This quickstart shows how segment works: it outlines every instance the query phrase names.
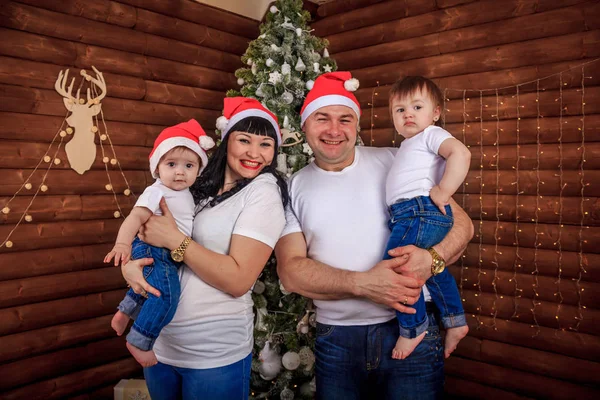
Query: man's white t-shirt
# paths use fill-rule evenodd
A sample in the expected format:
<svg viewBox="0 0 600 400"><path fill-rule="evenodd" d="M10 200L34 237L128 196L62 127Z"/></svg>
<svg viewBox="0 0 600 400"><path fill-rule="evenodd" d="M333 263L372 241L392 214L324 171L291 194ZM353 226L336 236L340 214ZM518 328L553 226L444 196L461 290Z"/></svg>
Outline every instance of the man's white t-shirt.
<svg viewBox="0 0 600 400"><path fill-rule="evenodd" d="M172 366L197 369L216 368L234 363L246 357L252 351L253 341L253 303L250 291L240 297L236 298L213 287L203 281L187 265L180 268L181 293L178 308L173 319L161 332L155 344L154 348L158 361ZM254 179L251 183L233 196L212 208L206 207L196 215L194 220L193 239L209 250L222 254L228 254L232 235L236 234L254 239L274 247L285 224L285 217L279 188L274 177L269 174L263 174Z"/></svg>
<svg viewBox="0 0 600 400"><path fill-rule="evenodd" d="M386 185L386 204L391 205L402 199L408 199L419 196L428 196L431 189L440 182L444 174L446 162L444 158L438 155L438 150L444 140L454 137L441 127L431 125L422 132L411 138L403 140L388 174Z"/></svg>
<svg viewBox="0 0 600 400"><path fill-rule="evenodd" d="M354 163L338 172L326 171L320 168L313 162L292 176L289 183L292 210L286 210L287 223L282 236L296 232L303 232L307 243L308 257L339 269L355 271L366 271L382 260L390 232L387 226L389 215L385 201L385 182L387 174L393 162L396 149L390 148L356 147ZM395 317L393 309L362 298L351 298L339 300L315 300L318 322L334 325L367 325L385 322Z"/></svg>
<svg viewBox="0 0 600 400"><path fill-rule="evenodd" d="M193 197L188 188L181 190L173 190L164 185L158 178L153 185L147 187L144 191L138 198L135 207L144 207L149 209L155 215L163 215L159 205L161 199L164 197L167 204L176 221L179 230L187 236L191 236L192 232L195 207Z"/></svg>

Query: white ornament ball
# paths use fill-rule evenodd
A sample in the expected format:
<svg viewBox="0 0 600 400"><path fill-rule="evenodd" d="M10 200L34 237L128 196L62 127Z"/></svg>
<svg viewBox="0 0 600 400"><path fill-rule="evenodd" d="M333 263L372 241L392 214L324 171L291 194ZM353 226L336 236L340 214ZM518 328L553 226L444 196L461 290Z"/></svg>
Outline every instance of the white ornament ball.
<svg viewBox="0 0 600 400"><path fill-rule="evenodd" d="M278 51L281 49L275 44L271 44L270 47L273 51Z"/></svg>
<svg viewBox="0 0 600 400"><path fill-rule="evenodd" d="M284 63L281 67L281 73L284 75L289 75L291 72L291 66L285 62Z"/></svg>
<svg viewBox="0 0 600 400"><path fill-rule="evenodd" d="M247 63L248 67L249 66L253 65L253 60L250 58L248 58Z"/></svg>
<svg viewBox="0 0 600 400"><path fill-rule="evenodd" d="M266 38L266 34L262 33L264 34L259 35L259 38L262 39Z"/></svg>
<svg viewBox="0 0 600 400"><path fill-rule="evenodd" d="M279 11L277 7L273 5L274 6L269 7L271 8L269 9L272 14L276 14Z"/></svg>
<svg viewBox="0 0 600 400"><path fill-rule="evenodd" d="M238 78L237 81L238 85L242 86L242 84L243 86L245 82L243 78Z"/></svg>
<svg viewBox="0 0 600 400"><path fill-rule="evenodd" d="M293 400L294 398L294 394L292 390L288 388L283 389L280 394L280 399L283 400Z"/></svg>
<svg viewBox="0 0 600 400"><path fill-rule="evenodd" d="M308 347L302 347L299 351L299 353L298 353L301 364L306 366L312 368L313 365L315 361L315 355L313 351Z"/></svg>
<svg viewBox="0 0 600 400"><path fill-rule="evenodd" d="M312 80L310 80L306 82L306 85L305 85L308 90L312 90L312 89L314 85L314 81Z"/></svg>
<svg viewBox="0 0 600 400"><path fill-rule="evenodd" d="M266 65L267 67L271 67L273 65L274 61L270 58L269 57L266 61Z"/></svg>
<svg viewBox="0 0 600 400"><path fill-rule="evenodd" d="M282 358L282 363L284 367L288 370L294 370L298 368L300 364L300 357L297 352L290 351L286 353L285 353Z"/></svg>
<svg viewBox="0 0 600 400"><path fill-rule="evenodd" d="M261 294L265 292L266 286L263 281L257 280L253 288L253 292L257 294Z"/></svg>
<svg viewBox="0 0 600 400"><path fill-rule="evenodd" d="M256 75L258 71L258 69L256 68L258 68L256 64L252 64L251 69L252 74Z"/></svg>
<svg viewBox="0 0 600 400"><path fill-rule="evenodd" d="M302 29L300 28L296 28L295 33L296 31L296 33L299 38L302 34Z"/></svg>
<svg viewBox="0 0 600 400"><path fill-rule="evenodd" d="M294 97L292 94L292 93L285 91L281 96L282 101L286 104L288 104L288 105L292 103L294 99Z"/></svg>

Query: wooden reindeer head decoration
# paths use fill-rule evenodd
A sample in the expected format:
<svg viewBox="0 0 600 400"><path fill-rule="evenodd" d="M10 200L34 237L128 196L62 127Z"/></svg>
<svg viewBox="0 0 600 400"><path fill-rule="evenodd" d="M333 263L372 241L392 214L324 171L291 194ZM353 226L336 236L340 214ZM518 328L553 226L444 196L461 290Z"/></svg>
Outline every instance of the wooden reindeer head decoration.
<svg viewBox="0 0 600 400"><path fill-rule="evenodd" d="M80 97L80 88L74 98L72 94L75 78L73 78L67 90L65 88L68 78L69 69L63 74L61 70L55 85L56 91L63 96L63 99L66 109L72 113L66 120L69 126L74 127L74 134L71 140L66 144L65 149L68 160L71 166L77 173L82 174L91 168L96 156L96 146L94 141L95 133L98 128L94 126L93 117L99 113L101 109L100 101L106 96L106 85L102 74L94 67L92 67L96 74L95 78L87 74L85 70L81 70L81 75L94 85L100 90L100 94L96 97L92 98L90 88L87 89L87 101Z"/></svg>

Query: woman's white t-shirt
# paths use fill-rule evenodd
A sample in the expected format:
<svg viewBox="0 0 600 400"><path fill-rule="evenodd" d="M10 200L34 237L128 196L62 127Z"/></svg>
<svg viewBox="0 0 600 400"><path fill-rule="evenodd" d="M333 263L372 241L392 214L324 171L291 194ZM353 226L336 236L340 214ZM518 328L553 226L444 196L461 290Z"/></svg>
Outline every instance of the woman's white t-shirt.
<svg viewBox="0 0 600 400"><path fill-rule="evenodd" d="M177 310L173 319L161 332L154 346L158 361L172 366L197 369L216 368L234 363L246 357L252 351L253 341L253 303L250 291L240 297L236 298L213 287L203 281L186 265L180 269L181 294ZM232 234L242 235L262 242L273 248L276 243L285 224L285 217L279 188L274 177L269 174L263 174L254 179L251 183L233 196L212 208L207 207L197 214L194 220L193 240L206 248L219 254L228 254Z"/></svg>

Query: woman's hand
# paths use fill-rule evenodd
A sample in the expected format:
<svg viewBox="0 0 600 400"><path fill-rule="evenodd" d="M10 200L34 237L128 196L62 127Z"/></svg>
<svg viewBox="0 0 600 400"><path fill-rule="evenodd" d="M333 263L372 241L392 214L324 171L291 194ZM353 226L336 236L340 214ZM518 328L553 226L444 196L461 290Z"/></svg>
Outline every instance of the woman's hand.
<svg viewBox="0 0 600 400"><path fill-rule="evenodd" d="M160 206L163 213L163 216L152 216L145 224L141 226L138 232L138 237L146 243L156 247L166 248L170 250L177 248L186 236L178 229L176 222L163 197L160 202Z"/></svg>
<svg viewBox="0 0 600 400"><path fill-rule="evenodd" d="M152 264L155 261L151 258L142 258L144 259L132 260L121 266L122 273L124 278L135 293L140 294L147 298L147 293L150 293L157 297L160 297L160 292L149 284L147 282L144 278L142 271L142 267Z"/></svg>

